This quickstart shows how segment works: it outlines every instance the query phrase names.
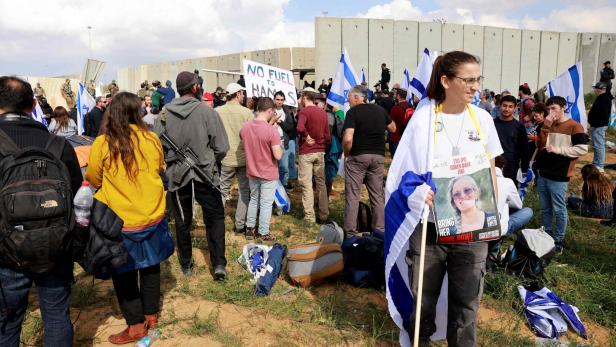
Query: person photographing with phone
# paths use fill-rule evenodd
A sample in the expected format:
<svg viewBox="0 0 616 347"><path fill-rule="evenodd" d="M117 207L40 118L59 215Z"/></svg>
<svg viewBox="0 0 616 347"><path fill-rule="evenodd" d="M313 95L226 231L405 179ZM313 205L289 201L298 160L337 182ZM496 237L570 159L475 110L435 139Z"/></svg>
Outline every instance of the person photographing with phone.
<svg viewBox="0 0 616 347"><path fill-rule="evenodd" d="M554 238L557 253L562 255L564 238L566 233L568 216L566 204L566 195L570 178L574 171L576 159L588 153L588 138L581 124L570 118L565 112L567 102L562 96L552 96L546 102L546 110L548 114L545 118L536 143L538 149L535 166L538 176L537 180L542 218L542 222L546 232Z"/></svg>

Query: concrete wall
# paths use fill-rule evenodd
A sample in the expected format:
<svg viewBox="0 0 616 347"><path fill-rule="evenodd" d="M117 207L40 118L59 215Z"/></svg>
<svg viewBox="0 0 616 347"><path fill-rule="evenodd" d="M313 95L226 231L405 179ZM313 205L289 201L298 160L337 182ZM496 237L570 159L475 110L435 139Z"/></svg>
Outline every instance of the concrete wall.
<svg viewBox="0 0 616 347"><path fill-rule="evenodd" d="M47 101L53 108L60 106L67 108L66 102L62 96L61 92L62 86L65 82L65 78L38 77L34 76L19 76L31 84L32 88L35 88L37 83L40 83L42 88L44 89ZM75 102L78 90L79 79L70 79L71 88L75 96Z"/></svg>
<svg viewBox="0 0 616 347"><path fill-rule="evenodd" d="M579 61L583 64L584 89L586 93L591 91L590 85L597 80L604 60L616 61L616 34L582 33L561 33L557 32L510 29L448 23L404 21L381 20L373 19L317 17L315 21L315 63L317 79L333 77L343 47L347 47L357 74L368 60L369 81L372 85L380 78L379 71L380 63L385 62L389 65L392 39L383 37L389 33L389 28L393 27L393 50L392 83L401 83L403 70L406 66L413 73L424 48L445 52L461 49L476 55L482 59L483 87L499 92L504 89L508 89L516 96L519 84L528 83L533 92ZM351 42L344 37L350 37L352 32L355 40ZM355 24L359 25L357 30L352 30Z"/></svg>

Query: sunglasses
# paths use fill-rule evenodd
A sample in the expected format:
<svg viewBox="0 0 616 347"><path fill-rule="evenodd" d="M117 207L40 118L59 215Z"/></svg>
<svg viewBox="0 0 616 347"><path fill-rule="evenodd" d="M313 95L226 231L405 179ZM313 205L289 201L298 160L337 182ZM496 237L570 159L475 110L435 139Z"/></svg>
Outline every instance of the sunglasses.
<svg viewBox="0 0 616 347"><path fill-rule="evenodd" d="M474 191L475 193L475 189L471 187L467 187L462 190L462 192L457 192L452 195L455 200L459 200L463 198L463 193L464 195L465 196L470 196Z"/></svg>

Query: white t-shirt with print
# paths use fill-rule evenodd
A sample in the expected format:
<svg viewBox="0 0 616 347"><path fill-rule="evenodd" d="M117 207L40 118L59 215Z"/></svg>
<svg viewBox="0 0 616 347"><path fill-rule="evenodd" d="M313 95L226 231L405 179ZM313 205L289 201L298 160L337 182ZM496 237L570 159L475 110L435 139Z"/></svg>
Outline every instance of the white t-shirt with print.
<svg viewBox="0 0 616 347"><path fill-rule="evenodd" d="M282 108L280 109L275 109L275 112L279 118L278 120L277 129L282 140L284 133L284 132L282 128L281 128L279 124L285 121L286 115L283 109Z"/></svg>
<svg viewBox="0 0 616 347"><path fill-rule="evenodd" d="M453 146L457 145L460 150L459 155L470 153L484 152L483 143L486 142L486 149L488 153L489 159L493 159L503 153L503 152L494 123L492 116L484 110L475 106L471 105L481 131L481 139L478 133L474 122L467 107L462 113L456 114L448 114L441 112L437 115L436 137L434 151L434 158L436 161L451 158Z"/></svg>

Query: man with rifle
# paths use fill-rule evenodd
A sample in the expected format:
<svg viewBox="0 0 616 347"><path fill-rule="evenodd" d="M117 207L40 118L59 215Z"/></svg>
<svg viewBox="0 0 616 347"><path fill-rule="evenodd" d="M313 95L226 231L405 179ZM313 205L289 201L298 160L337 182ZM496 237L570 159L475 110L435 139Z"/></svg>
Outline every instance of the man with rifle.
<svg viewBox="0 0 616 347"><path fill-rule="evenodd" d="M180 265L185 276L191 276L193 266L192 255L191 231L193 215L193 205L195 200L202 207L211 262L215 280L222 280L226 277L225 238L224 211L219 186L220 181L219 174L220 162L225 156L229 148L227 136L221 120L217 112L199 99L200 91L198 75L185 71L177 74L176 85L180 97L165 106L167 112L164 128L161 138L168 149L166 154L168 187L173 203L176 226L177 248Z"/></svg>

